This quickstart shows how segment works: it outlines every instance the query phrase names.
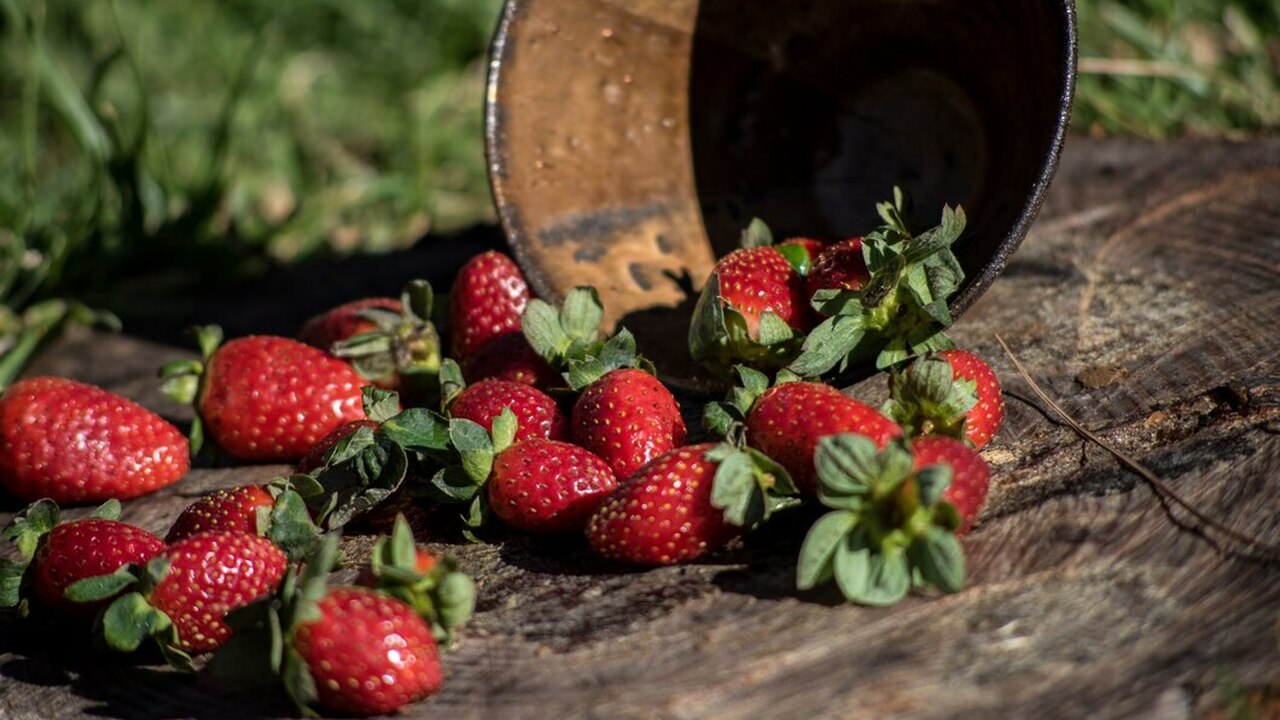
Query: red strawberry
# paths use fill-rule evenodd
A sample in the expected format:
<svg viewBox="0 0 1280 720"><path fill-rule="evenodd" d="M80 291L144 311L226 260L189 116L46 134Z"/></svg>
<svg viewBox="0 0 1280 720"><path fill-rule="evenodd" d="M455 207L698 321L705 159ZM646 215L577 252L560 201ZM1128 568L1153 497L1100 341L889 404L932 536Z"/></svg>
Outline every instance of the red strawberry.
<svg viewBox="0 0 1280 720"><path fill-rule="evenodd" d="M250 461L294 461L304 456L318 441L344 423L364 418L362 387L367 384L350 365L322 351L288 338L269 336L240 337L214 349L219 331L207 329L201 343L206 352L205 364L185 362L172 364L162 370L169 380L165 388L178 400L193 400L205 432L233 458ZM191 381L191 375L201 375L198 387Z"/></svg>
<svg viewBox="0 0 1280 720"><path fill-rule="evenodd" d="M166 536L166 542L172 544L191 536L210 530L220 530L258 534L257 520L259 508L271 509L275 503L275 497L262 485L245 485L232 488L218 490L198 500L186 508L177 518Z"/></svg>
<svg viewBox="0 0 1280 720"><path fill-rule="evenodd" d="M141 529L112 519L90 518L60 524L50 531L33 561L35 598L45 607L68 616L85 618L94 615L105 603L75 603L63 597L67 588L81 579L110 574L131 563L144 564L165 550L165 543L156 536Z"/></svg>
<svg viewBox="0 0 1280 720"><path fill-rule="evenodd" d="M473 258L459 271L451 293L449 313L449 329L452 355L460 360L476 352L491 339L505 333L520 332L520 318L531 296L527 281L517 265L507 256L495 251L489 251Z"/></svg>
<svg viewBox="0 0 1280 720"><path fill-rule="evenodd" d="M717 263L713 271L719 275L720 293L724 305L740 312L745 320L749 336L753 339L758 338L760 318L763 313L770 311L796 330L806 331L814 324L805 292L805 281L774 246L736 249Z"/></svg>
<svg viewBox="0 0 1280 720"><path fill-rule="evenodd" d="M940 351L916 360L903 373L895 373L890 376L891 399L881 408L885 414L897 421L910 436L939 435L966 439L978 449L990 441L1003 421L1004 405L999 382L993 370L979 357L967 351L954 349Z"/></svg>
<svg viewBox="0 0 1280 720"><path fill-rule="evenodd" d="M525 384L544 390L558 386L563 387L566 383L530 345L521 332L509 332L492 338L471 355L464 357L461 363L463 375L472 382L488 379L508 380Z"/></svg>
<svg viewBox="0 0 1280 720"><path fill-rule="evenodd" d="M347 422L339 426L315 443L309 451L298 462L296 466L297 471L301 473L309 473L325 465L325 456L337 443L362 427L374 429L379 428L379 423L366 418Z"/></svg>
<svg viewBox="0 0 1280 720"><path fill-rule="evenodd" d="M267 539L242 532L210 531L186 538L170 546L164 554L169 562L168 571L147 598L152 606L169 617L177 629L179 647L188 652L202 652L212 650L224 643L231 633L222 620L226 614L274 591L283 577L287 563L285 554Z"/></svg>
<svg viewBox="0 0 1280 720"><path fill-rule="evenodd" d="M318 704L331 711L359 715L375 715L389 713L438 691L442 681L438 649L430 627L412 608L402 602L366 588L332 588L318 603L318 618L299 624L293 636L293 646L314 679Z"/></svg>
<svg viewBox="0 0 1280 720"><path fill-rule="evenodd" d="M629 479L601 504L592 516L586 530L587 539L593 549L604 557L648 565L674 564L694 559L709 551L720 547L741 532L741 528L725 522L723 511L711 504L712 483L719 464L704 457L716 444L708 443L678 448L656 459Z"/></svg>
<svg viewBox="0 0 1280 720"><path fill-rule="evenodd" d="M988 491L990 471L988 465L977 452L961 441L946 436L927 436L912 441L912 450L915 459L914 466L916 470L932 465L941 464L948 465L953 473L951 481L941 498L951 503L959 514L961 522L958 534L964 534L970 529L985 500Z"/></svg>
<svg viewBox="0 0 1280 720"><path fill-rule="evenodd" d="M140 405L101 388L63 378L33 377L14 383L0 399L0 484L15 496L29 501L48 497L59 503L81 503L133 498L173 484L185 475L189 467L189 444L176 427Z"/></svg>
<svg viewBox="0 0 1280 720"><path fill-rule="evenodd" d="M746 419L747 442L786 468L796 486L806 495L813 496L817 489L814 461L814 451L821 437L841 433L856 433L870 438L880 448L903 433L899 427L872 407L845 395L833 387L821 383L803 382L791 382L778 385L764 392L751 408Z"/></svg>
<svg viewBox="0 0 1280 720"><path fill-rule="evenodd" d="M541 391L528 385L504 380L484 380L468 386L458 394L449 407L449 414L453 417L471 420L491 432L494 419L506 408L510 408L517 421L516 442L532 438L559 440L565 439L567 422L563 412L553 399Z"/></svg>
<svg viewBox="0 0 1280 720"><path fill-rule="evenodd" d="M570 434L573 441L605 460L618 478L626 478L653 458L685 443L687 431L679 406L671 392L653 376L637 368L622 368L609 372L584 390L572 409Z"/></svg>
<svg viewBox="0 0 1280 720"><path fill-rule="evenodd" d="M806 292L810 297L818 290L824 289L847 290L855 291L860 289L869 281L870 275L862 251L862 238L854 237L828 246L814 260L806 281Z"/></svg>
<svg viewBox="0 0 1280 720"><path fill-rule="evenodd" d="M370 309L382 309L397 314L402 313L402 303L397 299L381 297L356 300L340 305L309 319L298 332L298 340L322 350L329 351L338 343L357 335L375 331L379 329L376 324L362 315L362 311Z"/></svg>
<svg viewBox="0 0 1280 720"><path fill-rule="evenodd" d="M545 533L563 533L580 531L603 498L617 488L617 480L606 462L583 448L568 443L542 439L532 439L517 443L496 456L487 486L490 506L494 513L507 524L526 531Z"/></svg>
<svg viewBox="0 0 1280 720"><path fill-rule="evenodd" d="M977 448L981 448L993 438L1004 419L1004 402L1000 383L994 371L982 358L970 352L959 349L938 351L937 355L951 365L954 379L974 382L978 401L965 415L964 436Z"/></svg>

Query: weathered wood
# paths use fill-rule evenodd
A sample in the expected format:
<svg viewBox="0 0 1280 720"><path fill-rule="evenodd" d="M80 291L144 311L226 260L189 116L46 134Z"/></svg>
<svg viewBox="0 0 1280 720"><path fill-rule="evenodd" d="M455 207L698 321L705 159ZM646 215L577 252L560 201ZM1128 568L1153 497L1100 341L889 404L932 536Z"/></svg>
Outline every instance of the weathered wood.
<svg viewBox="0 0 1280 720"><path fill-rule="evenodd" d="M1233 699L1253 698L1274 714L1280 679L1280 568L1217 547L1187 518L1165 509L1135 477L1038 411L992 339L998 331L1054 395L1087 426L1148 464L1184 496L1237 530L1280 541L1280 335L1280 143L1159 145L1073 140L1042 218L1004 275L954 330L958 341L993 359L1009 391L1007 427L985 453L994 470L994 487L981 524L966 540L971 587L952 597L913 597L890 610L845 606L829 593L796 594L792 567L807 516L792 516L703 563L629 573L593 560L575 540L545 542L517 536L493 545L456 545L437 517L416 517L422 538L457 556L480 583L480 611L446 661L447 683L440 695L409 710L410 718L579 717L1171 718L1218 717ZM146 718L254 716L288 711L277 699L228 695L207 681L47 647L16 623L0 623L0 717L61 718L84 714ZM121 336L79 335L51 350L33 370L92 379L180 419L185 413L156 394L151 368L182 352ZM126 518L162 531L188 499L211 488L270 477L282 467L195 470L180 486L126 505ZM871 399L882 393L875 378L853 390ZM368 547L365 538L348 545L354 555ZM16 504L8 500L0 517L5 522Z"/></svg>

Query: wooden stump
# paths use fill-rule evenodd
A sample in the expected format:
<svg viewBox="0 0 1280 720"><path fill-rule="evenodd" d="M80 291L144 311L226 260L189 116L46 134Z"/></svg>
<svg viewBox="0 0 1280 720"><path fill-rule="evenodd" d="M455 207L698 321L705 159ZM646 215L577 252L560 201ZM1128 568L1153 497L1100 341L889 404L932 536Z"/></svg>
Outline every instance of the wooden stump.
<svg viewBox="0 0 1280 720"><path fill-rule="evenodd" d="M1224 717L1233 703L1251 703L1260 717L1280 715L1280 569L1219 544L1190 518L1164 507L1135 476L1040 412L993 339L999 332L1045 385L1082 423L1156 470L1176 491L1237 531L1280 541L1280 169L1280 143L1163 145L1074 139L1040 221L1003 276L954 330L957 341L992 359L1008 390L1008 426L984 453L994 470L993 489L981 525L964 541L971 569L968 589L950 597L913 596L890 610L849 606L829 592L798 595L793 588L794 559L809 515L792 516L701 564L629 573L594 560L576 540L545 542L514 536L499 545L460 545L419 517L420 537L457 557L479 582L479 611L446 661L445 690L408 711L408 717L534 717L1169 718ZM13 621L0 621L0 718L65 718L82 714L146 718L223 717L288 713L278 699L228 695L208 681L52 647ZM182 420L185 411L158 396L153 367L185 352L124 337L80 334L51 349L32 370L95 381ZM270 478L283 466L199 469L177 487L125 505L125 518L161 532L186 502L209 489ZM882 380L873 378L852 391L878 402ZM346 549L358 556L368 541L354 538ZM6 500L0 522L7 522L17 504Z"/></svg>

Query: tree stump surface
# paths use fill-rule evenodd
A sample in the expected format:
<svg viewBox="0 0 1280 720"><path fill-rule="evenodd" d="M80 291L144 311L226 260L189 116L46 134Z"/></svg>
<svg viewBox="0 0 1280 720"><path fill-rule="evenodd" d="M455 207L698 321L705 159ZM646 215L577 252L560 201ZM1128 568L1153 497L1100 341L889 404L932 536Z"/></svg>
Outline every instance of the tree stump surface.
<svg viewBox="0 0 1280 720"><path fill-rule="evenodd" d="M1184 513L1165 507L1137 477L1039 409L994 340L999 332L1047 390L1084 425L1149 466L1177 492L1239 532L1280 543L1280 157L1280 142L1156 144L1072 138L1041 218L1001 278L954 328L955 340L990 359L1006 385L1007 426L984 453L993 470L992 490L980 524L964 541L969 563L968 588L952 596L912 596L892 609L845 605L831 590L801 594L793 589L794 560L811 514L799 513L698 564L631 572L596 560L574 539L546 541L514 535L497 544L465 545L429 517L414 517L420 540L456 557L479 584L479 610L446 660L444 690L404 714L424 718L1215 718L1248 703L1258 717L1280 717L1280 566L1220 544ZM288 705L272 695L232 695L209 680L51 644L13 620L0 620L0 718L213 718L288 715ZM190 413L160 396L153 369L190 351L127 336L75 333L51 348L29 371L82 378L134 398L181 423ZM162 534L183 506L210 489L270 479L286 466L197 469L175 487L125 504L124 519ZM883 399L883 378L872 378L851 391L870 402ZM370 541L358 535L347 539L346 554L359 559ZM2 499L0 523L8 522L19 503Z"/></svg>

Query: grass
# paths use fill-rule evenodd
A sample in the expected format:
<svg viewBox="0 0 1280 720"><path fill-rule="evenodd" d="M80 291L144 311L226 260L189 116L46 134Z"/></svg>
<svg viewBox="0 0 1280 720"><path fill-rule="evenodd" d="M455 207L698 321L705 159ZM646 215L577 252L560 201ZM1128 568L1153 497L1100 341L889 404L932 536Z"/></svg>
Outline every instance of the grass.
<svg viewBox="0 0 1280 720"><path fill-rule="evenodd" d="M387 251L413 243L425 234L493 221L482 155L481 114L485 52L502 0L388 0L280 2L265 0L84 0L0 0L0 350L31 345L29 333L49 333L67 318L104 320L74 305L44 302L70 296L110 307L131 279L160 277L165 287L191 288L217 276L252 274L270 265L323 255ZM1078 0L1081 35L1081 72L1074 127L1092 134L1163 138L1189 134L1237 138L1273 133L1280 124L1280 9L1272 0Z"/></svg>

